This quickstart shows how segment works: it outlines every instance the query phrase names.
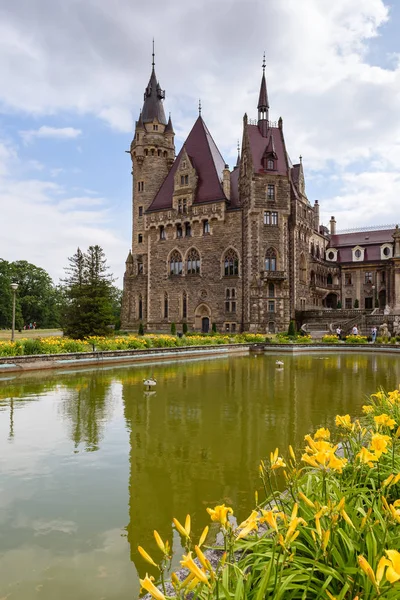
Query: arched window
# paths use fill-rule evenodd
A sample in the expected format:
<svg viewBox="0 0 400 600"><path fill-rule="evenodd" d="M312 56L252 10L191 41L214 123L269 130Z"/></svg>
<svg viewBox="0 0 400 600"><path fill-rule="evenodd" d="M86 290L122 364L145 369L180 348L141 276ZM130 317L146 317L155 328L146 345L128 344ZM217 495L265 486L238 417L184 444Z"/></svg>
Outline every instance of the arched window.
<svg viewBox="0 0 400 600"><path fill-rule="evenodd" d="M176 229L176 237L178 238L182 238L183 236L183 232L181 224L177 224Z"/></svg>
<svg viewBox="0 0 400 600"><path fill-rule="evenodd" d="M159 229L159 239L161 240L165 240L166 238L166 234L165 229L163 225L161 225Z"/></svg>
<svg viewBox="0 0 400 600"><path fill-rule="evenodd" d="M203 235L206 235L210 233L210 224L208 220L204 220L203 223Z"/></svg>
<svg viewBox="0 0 400 600"><path fill-rule="evenodd" d="M189 222L185 223L185 236L187 237L191 237L191 226ZM186 212L186 206L184 203L184 212Z"/></svg>
<svg viewBox="0 0 400 600"><path fill-rule="evenodd" d="M164 318L167 319L168 317L169 304L168 299L168 295L166 291L164 294Z"/></svg>
<svg viewBox="0 0 400 600"><path fill-rule="evenodd" d="M159 148L157 151L157 155L160 156L161 156L161 151Z"/></svg>
<svg viewBox="0 0 400 600"><path fill-rule="evenodd" d="M143 302L141 294L139 297L138 304L138 316L139 320L142 320L143 318Z"/></svg>
<svg viewBox="0 0 400 600"><path fill-rule="evenodd" d="M302 283L305 283L306 281L306 261L303 253L300 255L299 264L299 278Z"/></svg>
<svg viewBox="0 0 400 600"><path fill-rule="evenodd" d="M145 156L148 156L148 150L147 147L144 151Z"/></svg>
<svg viewBox="0 0 400 600"><path fill-rule="evenodd" d="M167 159L167 151L164 151L163 155L165 159L166 157Z"/></svg>
<svg viewBox="0 0 400 600"><path fill-rule="evenodd" d="M315 249L313 241L311 244L311 254L314 258L315 253Z"/></svg>
<svg viewBox="0 0 400 600"><path fill-rule="evenodd" d="M270 321L268 325L268 332L271 333L275 333L275 322L271 321Z"/></svg>
<svg viewBox="0 0 400 600"><path fill-rule="evenodd" d="M170 257L170 275L182 275L182 258L180 253L176 250L174 251L173 251Z"/></svg>
<svg viewBox="0 0 400 600"><path fill-rule="evenodd" d="M275 296L275 285L273 283L269 283L268 288L268 295L270 298L274 298Z"/></svg>
<svg viewBox="0 0 400 600"><path fill-rule="evenodd" d="M276 271L277 261L277 257L276 252L273 248L269 248L266 253L265 260L265 271Z"/></svg>
<svg viewBox="0 0 400 600"><path fill-rule="evenodd" d="M320 252L319 245L317 245L316 248L316 258L319 259L320 257Z"/></svg>
<svg viewBox="0 0 400 600"><path fill-rule="evenodd" d="M314 271L311 271L310 276L310 281L311 285L315 285L316 281L316 276Z"/></svg>
<svg viewBox="0 0 400 600"><path fill-rule="evenodd" d="M225 276L238 276L239 272L239 261L237 253L233 249L229 249L225 254L224 263L224 272Z"/></svg>
<svg viewBox="0 0 400 600"><path fill-rule="evenodd" d="M195 248L191 248L193 249L190 249L187 255L187 269L186 271L188 275L196 275L200 274L200 256L198 252Z"/></svg>
<svg viewBox="0 0 400 600"><path fill-rule="evenodd" d="M329 273L327 276L327 285L332 285L333 283L333 279L331 274Z"/></svg>
<svg viewBox="0 0 400 600"><path fill-rule="evenodd" d="M183 292L182 299L182 318L185 319L187 318L187 296L186 292Z"/></svg>

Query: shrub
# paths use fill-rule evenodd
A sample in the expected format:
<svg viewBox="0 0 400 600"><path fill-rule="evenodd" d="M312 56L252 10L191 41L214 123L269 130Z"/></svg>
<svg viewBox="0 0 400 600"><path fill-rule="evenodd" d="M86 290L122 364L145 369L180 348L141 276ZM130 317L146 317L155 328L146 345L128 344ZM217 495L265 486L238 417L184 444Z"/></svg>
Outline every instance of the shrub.
<svg viewBox="0 0 400 600"><path fill-rule="evenodd" d="M332 335L328 334L322 337L322 342L325 343L336 344L340 341L336 335Z"/></svg>
<svg viewBox="0 0 400 600"><path fill-rule="evenodd" d="M32 355L43 354L44 352L41 342L39 339L26 339L24 342L24 355ZM49 352L47 353L51 353L53 352Z"/></svg>
<svg viewBox="0 0 400 600"><path fill-rule="evenodd" d="M342 304L340 300L337 302L337 309L341 309L342 308Z"/></svg>
<svg viewBox="0 0 400 600"><path fill-rule="evenodd" d="M366 336L356 335L348 335L345 340L346 344L366 344L369 342L368 341Z"/></svg>
<svg viewBox="0 0 400 600"><path fill-rule="evenodd" d="M357 299L355 299L354 304L354 308L357 309L359 308L359 300Z"/></svg>
<svg viewBox="0 0 400 600"><path fill-rule="evenodd" d="M144 328L142 320L139 325L138 334L142 336L144 335Z"/></svg>
<svg viewBox="0 0 400 600"><path fill-rule="evenodd" d="M212 331L213 333L217 333L217 327L215 322L213 322L212 327Z"/></svg>
<svg viewBox="0 0 400 600"><path fill-rule="evenodd" d="M305 436L305 448L297 454L290 445L286 456L280 455L278 448L260 463L259 470L265 494L261 499L256 492L256 506L247 519L238 525L232 508L224 504L207 508L214 529L219 528L219 554L210 565L200 548L207 539L207 526L198 541L191 532L189 514L184 525L175 519L176 533L180 533L186 552L181 563L190 574L182 583L173 573L170 599L186 599L194 597L200 600L232 599L247 600L273 599L310 600L335 599L350 600L358 598L394 600L400 597L400 556L398 543L400 532L398 485L400 478L400 444L396 432L400 419L400 390L386 394L382 391L375 393L363 408L365 415L362 423L346 415L337 415L332 431L322 427L314 433ZM164 573L171 565L170 546L154 531L160 554L159 567L164 581ZM161 598L149 576L139 582L155 598ZM287 493L281 494L277 482L283 471ZM151 557L139 546L141 556L153 565L158 556ZM193 547L203 569L194 563L191 551Z"/></svg>
<svg viewBox="0 0 400 600"><path fill-rule="evenodd" d="M188 331L188 326L186 322L184 322L182 327L182 331L184 335L186 335Z"/></svg>
<svg viewBox="0 0 400 600"><path fill-rule="evenodd" d="M288 334L290 337L294 337L296 334L296 328L295 321L293 320L291 320L289 324L288 330Z"/></svg>
<svg viewBox="0 0 400 600"><path fill-rule="evenodd" d="M171 335L176 335L176 326L175 322L172 322L171 325Z"/></svg>

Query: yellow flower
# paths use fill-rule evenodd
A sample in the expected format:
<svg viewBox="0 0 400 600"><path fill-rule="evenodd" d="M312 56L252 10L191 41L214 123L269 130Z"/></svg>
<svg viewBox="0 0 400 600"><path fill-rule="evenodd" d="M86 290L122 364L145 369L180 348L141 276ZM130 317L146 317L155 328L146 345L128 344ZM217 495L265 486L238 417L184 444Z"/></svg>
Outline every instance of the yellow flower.
<svg viewBox="0 0 400 600"><path fill-rule="evenodd" d="M270 453L270 460L272 471L281 467L285 468L287 466L286 465L282 458L278 456L279 452L279 448L276 448L275 451Z"/></svg>
<svg viewBox="0 0 400 600"><path fill-rule="evenodd" d="M373 569L372 568L368 562L364 557L360 555L358 558L358 561L361 568L375 587L376 588L378 588L378 586Z"/></svg>
<svg viewBox="0 0 400 600"><path fill-rule="evenodd" d="M395 390L393 391L388 393L388 399L391 404L395 404L396 402L400 402L400 392L399 390Z"/></svg>
<svg viewBox="0 0 400 600"><path fill-rule="evenodd" d="M150 593L151 596L156 600L166 600L166 598L162 592L152 583L152 578L150 578L147 573L145 579L140 579L140 584L143 589Z"/></svg>
<svg viewBox="0 0 400 600"><path fill-rule="evenodd" d="M384 413L378 416L374 416L374 420L377 426L386 426L390 428L391 429L393 429L396 424L395 420L391 418L386 414Z"/></svg>
<svg viewBox="0 0 400 600"><path fill-rule="evenodd" d="M208 534L209 528L210 527L206 526L203 531L200 537L199 541L198 546L201 547L206 539Z"/></svg>
<svg viewBox="0 0 400 600"><path fill-rule="evenodd" d="M367 464L372 468L373 466L373 462L377 462L378 458L374 453L370 452L367 448L363 447L362 447L361 451L356 455L356 458L358 458L362 464Z"/></svg>
<svg viewBox="0 0 400 600"><path fill-rule="evenodd" d="M210 516L213 522L219 522L222 526L229 525L228 514L233 514L233 511L231 507L226 507L224 503L223 505L217 505L214 509L210 508L206 509Z"/></svg>
<svg viewBox="0 0 400 600"><path fill-rule="evenodd" d="M150 564L158 568L158 566L147 552L140 546L138 546L138 550L142 557Z"/></svg>
<svg viewBox="0 0 400 600"><path fill-rule="evenodd" d="M258 511L253 510L250 516L238 526L238 529L241 529L240 533L238 534L237 539L245 538L251 531L258 530Z"/></svg>
<svg viewBox="0 0 400 600"><path fill-rule="evenodd" d="M308 498L307 498L303 492L299 492L299 498L303 500L308 506L315 509L316 507L314 503Z"/></svg>
<svg viewBox="0 0 400 600"><path fill-rule="evenodd" d="M284 542L286 544L294 541L299 534L297 528L300 524L307 525L306 521L302 518L297 516L298 509L298 505L299 504L295 503L293 509L289 525Z"/></svg>
<svg viewBox="0 0 400 600"><path fill-rule="evenodd" d="M400 508L396 508L400 505L400 500L396 500L394 503L394 504L389 505L389 509L394 520L400 523Z"/></svg>
<svg viewBox="0 0 400 600"><path fill-rule="evenodd" d="M400 553L395 550L385 550L386 554L390 562L386 571L386 579L391 583L397 582L400 578Z"/></svg>
<svg viewBox="0 0 400 600"><path fill-rule="evenodd" d="M378 458L379 459L382 454L388 452L387 446L390 441L390 436L384 435L375 432L371 439L370 449L373 450Z"/></svg>
<svg viewBox="0 0 400 600"><path fill-rule="evenodd" d="M192 557L192 553L190 552L185 556L184 554L183 559L180 563L182 567L186 568L201 582L209 585L208 579L204 571L199 568L194 561Z"/></svg>
<svg viewBox="0 0 400 600"><path fill-rule="evenodd" d="M282 515L282 513L278 513L277 511L271 510L261 510L262 517L260 518L259 522L262 523L266 523L273 529L278 533L277 517Z"/></svg>
<svg viewBox="0 0 400 600"><path fill-rule="evenodd" d="M319 428L314 435L314 440L319 440L317 439L325 440L329 440L330 438L330 433L329 429L323 428Z"/></svg>
<svg viewBox="0 0 400 600"><path fill-rule="evenodd" d="M347 458L341 458L337 457L334 453L331 453L329 458L328 467L339 472L340 473L342 473L342 469L344 468L348 461Z"/></svg>
<svg viewBox="0 0 400 600"><path fill-rule="evenodd" d="M181 535L188 538L190 535L190 517L191 516L187 515L185 523L185 527L183 527L179 521L175 518L173 518L173 521L177 529ZM188 529L187 527L188 524Z"/></svg>
<svg viewBox="0 0 400 600"><path fill-rule="evenodd" d="M166 546L162 540L162 539L156 530L154 530L154 534L155 540L159 548L163 553L164 555L168 554Z"/></svg>
<svg viewBox="0 0 400 600"><path fill-rule="evenodd" d="M341 427L347 429L351 428L351 419L349 414L343 416L337 415L335 419L336 426Z"/></svg>

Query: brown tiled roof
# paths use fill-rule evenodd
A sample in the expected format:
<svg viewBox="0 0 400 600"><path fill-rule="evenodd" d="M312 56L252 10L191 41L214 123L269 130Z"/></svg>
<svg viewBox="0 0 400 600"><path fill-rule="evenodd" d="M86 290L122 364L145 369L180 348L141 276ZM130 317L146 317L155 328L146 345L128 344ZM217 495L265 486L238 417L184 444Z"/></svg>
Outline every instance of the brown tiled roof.
<svg viewBox="0 0 400 600"><path fill-rule="evenodd" d="M169 116L168 122L166 127L165 129L165 133L174 133L173 127L172 124L171 116Z"/></svg>
<svg viewBox="0 0 400 600"><path fill-rule="evenodd" d="M386 230L362 231L350 233L336 234L331 236L330 243L330 247L338 249L338 263L353 262L352 249L356 246L360 246L365 248L364 255L364 262L369 261L377 261L381 260L381 245L385 243L393 243L393 239L392 235L395 229L390 229Z"/></svg>
<svg viewBox="0 0 400 600"><path fill-rule="evenodd" d="M230 175L230 182L231 186L230 191L231 191L230 198L231 202L230 203L230 208L236 208L240 206L239 199L239 189L238 185L239 175L239 170L240 172L239 166L236 166Z"/></svg>
<svg viewBox="0 0 400 600"><path fill-rule="evenodd" d="M210 133L201 116L199 116L195 123L171 169L159 190L148 211L159 210L172 207L172 199L174 188L174 176L179 165L182 154L186 150L187 154L196 170L198 178L198 185L195 193L194 204L221 200L226 199L221 184L225 162L220 153Z"/></svg>
<svg viewBox="0 0 400 600"><path fill-rule="evenodd" d="M273 139L273 146L277 156L275 173L282 175L286 175L288 169L286 159L286 152L281 129L274 127L269 127L266 138L262 136L257 125L252 125L248 124L247 128L254 168L254 172L264 171L262 164L262 158L268 146L272 147L271 136Z"/></svg>
<svg viewBox="0 0 400 600"><path fill-rule="evenodd" d="M162 99L165 97L165 93L161 89L156 77L154 66L153 67L149 82L144 95L144 102L142 112L142 119L144 123L151 122L155 119L160 123L167 125Z"/></svg>

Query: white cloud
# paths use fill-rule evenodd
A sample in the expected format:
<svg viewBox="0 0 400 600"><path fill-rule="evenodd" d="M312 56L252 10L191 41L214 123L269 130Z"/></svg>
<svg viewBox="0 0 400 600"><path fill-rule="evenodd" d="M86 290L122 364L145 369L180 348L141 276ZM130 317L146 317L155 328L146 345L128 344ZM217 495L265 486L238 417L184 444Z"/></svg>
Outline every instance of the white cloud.
<svg viewBox="0 0 400 600"><path fill-rule="evenodd" d="M36 138L46 138L64 140L74 139L80 136L82 132L78 129L71 127L67 127L59 128L47 126L42 126L38 129L34 130L30 130L20 131L20 135L23 139L26 144L30 143Z"/></svg>

